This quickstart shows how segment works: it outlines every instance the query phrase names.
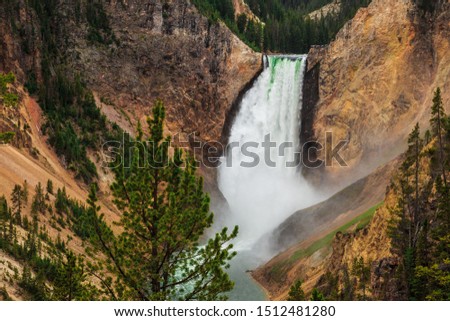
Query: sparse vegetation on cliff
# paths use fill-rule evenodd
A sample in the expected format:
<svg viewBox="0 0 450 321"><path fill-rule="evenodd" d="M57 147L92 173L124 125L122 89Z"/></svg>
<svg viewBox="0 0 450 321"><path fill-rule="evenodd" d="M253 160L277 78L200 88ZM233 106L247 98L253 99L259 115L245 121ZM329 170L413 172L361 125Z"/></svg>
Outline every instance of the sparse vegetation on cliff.
<svg viewBox="0 0 450 321"><path fill-rule="evenodd" d="M43 133L48 135L50 143L69 169L73 170L78 178L88 183L97 177L97 169L93 162L88 158L86 149L91 148L96 149L100 143L100 138L118 137L120 132L116 126L112 126L101 113L96 105L93 95L87 88L80 75L71 70L64 62L64 56L60 51L62 46L59 42L57 25L60 18L55 2L30 1L31 8L36 12L40 24L42 39L40 51L42 52L41 75L42 82L37 83L35 73L30 73L27 83L32 94L36 91L39 98L39 102L47 117L47 121L42 127ZM106 15L100 2L88 2L81 12L86 12L86 18L89 28L88 36L89 41L108 44L114 38ZM81 2L77 2L72 5L80 10Z"/></svg>
<svg viewBox="0 0 450 321"><path fill-rule="evenodd" d="M450 226L450 192L446 179L449 168L450 120L445 114L442 101L439 87L435 93L432 106L431 131L431 141L426 146L421 138L418 124L409 137L409 148L406 154L406 159L393 185L394 192L398 195L398 202L396 207L392 209L393 219L391 230L393 252L401 258L398 272L400 279L400 284L405 290L405 298L415 300L450 300Z"/></svg>
<svg viewBox="0 0 450 321"><path fill-rule="evenodd" d="M230 234L225 228L211 238L200 243L206 229L210 228L213 222L213 215L209 209L209 196L203 192L203 179L196 176L194 161L189 156L183 157L180 149L169 150L170 137L163 135L165 112L162 102L158 102L154 108L153 118L148 120L150 135L145 141L140 127L130 155L117 158L123 161L115 169L116 179L112 186L114 201L122 213L120 224L122 232L115 234L99 213L96 184L92 184L86 206L68 196L64 188L59 188L53 196L53 182L49 179L46 190L40 182L35 186L30 206L28 206L28 189L26 181L23 185L15 185L11 194L11 208L4 196L0 200L0 250L24 265L22 270L12 268L14 273L5 273L9 283L24 291L24 297L31 300L94 300L98 299L121 300L226 300L226 293L234 287L226 271L235 253L229 243L237 234L237 226ZM76 255L67 247L73 238L62 239L60 234L69 232L82 241L82 255ZM51 236L45 223L58 232L57 236ZM7 290L2 295L7 298Z"/></svg>
<svg viewBox="0 0 450 321"><path fill-rule="evenodd" d="M419 125L415 126L408 139L408 149L404 156L404 161L393 178L387 196L389 200L385 207L389 214L388 235L391 246L391 257L384 257L375 262L366 262L361 258L354 257L353 266L349 267L344 261L331 263L333 268L323 275L317 286L324 294L327 299L358 300L372 299L379 300L393 299L414 300L450 300L450 234L450 195L446 180L449 168L450 126L450 119L444 112L440 89L437 89L433 100L431 124L431 130L423 140ZM351 246L354 238L350 236L344 243L344 248Z"/></svg>
<svg viewBox="0 0 450 321"><path fill-rule="evenodd" d="M72 253L67 246L71 239L62 240L59 233L56 238L50 236L48 229L42 221L50 215L50 222L56 226L57 222L69 222L69 213L59 213L57 219L53 212L54 204L47 195L41 199L41 192L37 186L33 198L35 203L38 198L43 211L29 213L24 210L27 193L21 185L16 185L11 196L11 208L5 197L0 197L0 251L11 257L22 265L21 270L17 266L9 265L2 277L6 282L24 291L23 296L30 300L91 300L97 297L95 287L89 284L86 279L88 275L83 260ZM3 297L9 298L8 292L4 288ZM67 273L72 273L73 278L67 278Z"/></svg>
<svg viewBox="0 0 450 321"><path fill-rule="evenodd" d="M8 88L8 85L12 84L16 81L15 75L11 72L7 74L0 73L0 101L7 107L16 107L16 106L18 102L18 97L15 93L11 92Z"/></svg>
<svg viewBox="0 0 450 321"><path fill-rule="evenodd" d="M4 133L0 133L0 144L6 144L11 142L15 135L15 133L13 132L2 132Z"/></svg>

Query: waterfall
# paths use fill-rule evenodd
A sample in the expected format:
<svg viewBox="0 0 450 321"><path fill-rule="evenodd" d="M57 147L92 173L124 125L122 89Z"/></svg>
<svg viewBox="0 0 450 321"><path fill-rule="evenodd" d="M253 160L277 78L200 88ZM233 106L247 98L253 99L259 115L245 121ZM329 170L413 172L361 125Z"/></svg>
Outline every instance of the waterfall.
<svg viewBox="0 0 450 321"><path fill-rule="evenodd" d="M292 162L298 159L302 100L302 92L306 61L306 56L266 56L264 63L264 69L252 88L244 95L230 134L228 150L219 169L219 187L229 203L231 211L226 224L230 226L238 225L240 229L238 239L233 242L238 250L250 250L262 236L271 231L296 211L316 203L317 197L312 189L302 177L298 167L287 166L287 162ZM268 134L276 146L269 150L261 146ZM284 149L284 153L280 153L280 145L290 143L292 147ZM255 166L248 166L256 157L261 161ZM236 146L238 142L239 148L231 148L232 143ZM265 161L269 155L272 163ZM247 152L241 149L247 144Z"/></svg>

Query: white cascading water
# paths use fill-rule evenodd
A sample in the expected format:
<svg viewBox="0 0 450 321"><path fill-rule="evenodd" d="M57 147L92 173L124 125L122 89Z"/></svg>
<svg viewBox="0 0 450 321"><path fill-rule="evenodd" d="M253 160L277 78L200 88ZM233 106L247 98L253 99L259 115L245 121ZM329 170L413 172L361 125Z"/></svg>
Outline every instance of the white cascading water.
<svg viewBox="0 0 450 321"><path fill-rule="evenodd" d="M239 237L233 242L238 251L250 250L262 236L271 231L297 210L310 206L317 202L318 196L308 184L302 178L298 167L287 167L286 163L295 159L294 153L299 152L300 114L302 103L302 91L305 68L306 56L267 56L265 60L265 69L256 81L254 85L245 95L241 103L240 110L233 125L229 139L229 144L238 142L240 147L249 142L255 142L259 144L258 148L250 147L248 151L257 154L260 160L258 165L250 168L242 166L241 162L252 162L254 158L243 155L240 148L235 148L222 159L222 164L219 170L219 187L229 203L231 211L226 224L230 226L239 225ZM261 144L268 133L271 137L271 141L276 143L276 147L271 148L270 158L277 166L272 167L264 161L265 151ZM282 143L292 143L293 147L286 149L284 155L280 155L279 148ZM231 161L231 166L225 165Z"/></svg>

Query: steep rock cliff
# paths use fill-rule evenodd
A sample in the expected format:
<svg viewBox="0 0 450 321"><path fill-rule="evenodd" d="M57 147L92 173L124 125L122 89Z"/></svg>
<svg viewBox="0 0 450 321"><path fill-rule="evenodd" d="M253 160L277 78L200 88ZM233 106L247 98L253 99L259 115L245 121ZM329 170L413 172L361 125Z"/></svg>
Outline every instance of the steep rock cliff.
<svg viewBox="0 0 450 321"><path fill-rule="evenodd" d="M166 103L168 110L168 124L171 131L189 133L197 132L203 140L219 139L226 112L239 92L261 68L261 57L246 46L221 22L214 23L202 16L189 1L174 0L168 1L153 0L148 2L136 1L103 1L99 2L108 22L111 41L105 43L93 41L87 11L83 2L56 1L51 19L58 21L56 45L62 62L78 71L90 86L107 105L124 109L131 117L134 126L136 119L142 119L150 113L154 100L160 98ZM20 79L25 80L25 73L36 70L39 75L41 38L39 34L39 22L34 11L25 2L17 1L8 12L2 5L2 44L0 54L0 66L3 71L12 70L21 75ZM121 117L114 112L106 113L110 116Z"/></svg>
<svg viewBox="0 0 450 321"><path fill-rule="evenodd" d="M221 141L226 116L233 103L248 82L257 75L262 67L261 55L254 52L242 42L221 22L213 22L202 16L189 1L176 0L126 1L97 1L93 7L83 1L70 2L57 0L51 5L51 13L38 15L31 4L22 0L16 0L0 7L0 72L14 71L21 83L42 80L41 66L44 53L42 49L45 44L53 47L58 56L51 61L50 71L63 67L80 76L94 93L98 105L106 116L127 131L133 133L139 119L145 128L145 118L150 115L155 99L162 99L167 109L167 132L173 135L178 134L185 147L190 148L188 136L193 133L202 142ZM44 44L43 22L50 24L55 42ZM203 172L210 190L214 190L214 171L205 168Z"/></svg>
<svg viewBox="0 0 450 321"><path fill-rule="evenodd" d="M261 57L246 46L221 23L212 23L198 13L194 6L187 1L151 1L147 4L140 1L114 1L104 5L109 16L114 34L118 38L119 45L107 48L90 47L83 39L79 39L76 47L71 50L73 54L79 54L78 66L83 71L92 87L100 95L108 97L119 106L138 119L150 114L153 101L159 97L167 104L167 118L169 130L174 133L197 133L202 141L219 140L226 113L239 92L253 77L261 67Z"/></svg>
<svg viewBox="0 0 450 321"><path fill-rule="evenodd" d="M313 111L313 128L301 134L303 142L314 138L324 145L326 131L332 132L335 144L341 140L349 141L341 154L349 167L334 166L325 168L321 171L311 170L306 173L319 185L326 181L336 188L344 186L351 180L364 176L375 168L403 152L405 147L405 138L416 122L420 122L424 128L428 126L429 110L432 93L437 86L441 87L444 93L444 105L449 106L450 94L450 24L450 5L448 1L439 2L433 12L422 11L412 0L391 1L387 0L374 0L368 8L360 9L353 20L347 23L330 45L325 48L316 47L312 49L308 58L308 70L319 66L318 86L318 102ZM318 153L319 159L324 157L323 150Z"/></svg>

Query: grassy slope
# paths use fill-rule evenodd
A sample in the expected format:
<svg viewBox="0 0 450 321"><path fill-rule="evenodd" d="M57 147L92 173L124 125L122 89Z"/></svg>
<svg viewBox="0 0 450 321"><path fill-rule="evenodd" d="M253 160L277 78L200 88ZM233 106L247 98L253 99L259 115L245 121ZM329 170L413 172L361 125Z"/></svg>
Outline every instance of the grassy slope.
<svg viewBox="0 0 450 321"><path fill-rule="evenodd" d="M299 263L299 261L310 258L318 251L329 253L334 238L337 233L340 232L344 233L361 229L368 225L376 211L384 203L382 202L372 207L360 215L351 220L340 227L327 234L323 237L304 247L297 250L287 258L283 259L272 265L269 272L274 281L281 281L284 275L288 273L289 269Z"/></svg>
<svg viewBox="0 0 450 321"><path fill-rule="evenodd" d="M379 203L368 210L364 213L350 221L344 225L330 233L324 237L318 240L306 248L297 251L290 257L289 261L296 261L305 257L311 256L313 254L317 251L326 247L331 246L334 236L339 232L345 233L352 229L359 230L367 226L376 211L383 203Z"/></svg>

